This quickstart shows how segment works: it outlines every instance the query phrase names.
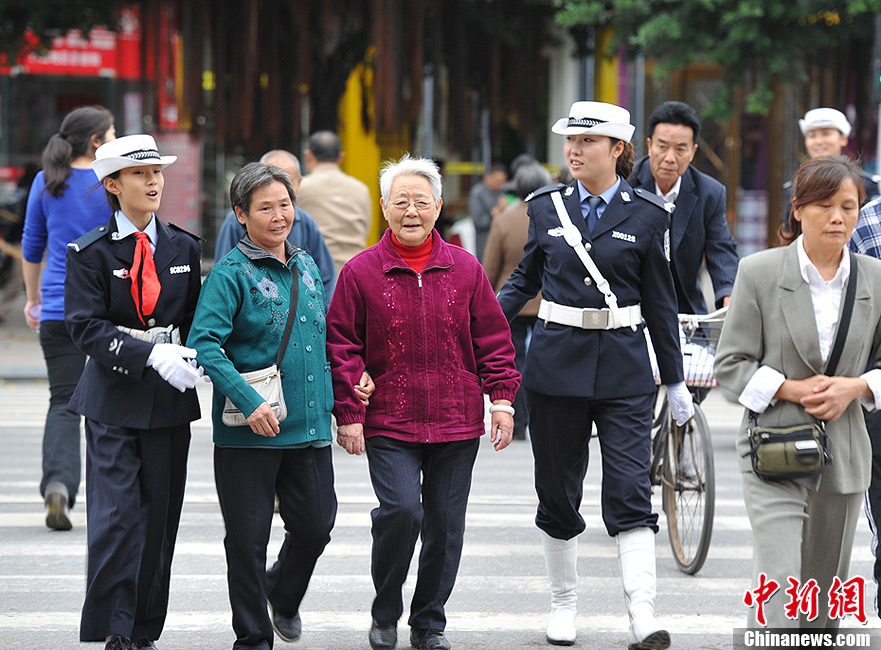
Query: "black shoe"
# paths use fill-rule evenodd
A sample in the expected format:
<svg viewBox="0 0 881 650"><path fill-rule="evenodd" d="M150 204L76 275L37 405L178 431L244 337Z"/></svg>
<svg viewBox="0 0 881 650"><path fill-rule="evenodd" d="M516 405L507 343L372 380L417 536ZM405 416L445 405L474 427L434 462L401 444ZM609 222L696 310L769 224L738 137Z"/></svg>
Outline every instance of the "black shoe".
<svg viewBox="0 0 881 650"><path fill-rule="evenodd" d="M375 650L386 650L395 648L397 641L397 623L384 625L379 623L373 619L368 638L371 647Z"/></svg>
<svg viewBox="0 0 881 650"><path fill-rule="evenodd" d="M134 650L134 646L128 638L120 635L113 635L107 642L104 650Z"/></svg>
<svg viewBox="0 0 881 650"><path fill-rule="evenodd" d="M445 637L443 631L427 629L411 628L411 632L410 636L411 646L420 650L450 650L451 646L449 642Z"/></svg>
<svg viewBox="0 0 881 650"><path fill-rule="evenodd" d="M133 647L137 650L158 650L153 640L145 639L141 639L133 644Z"/></svg>
<svg viewBox="0 0 881 650"><path fill-rule="evenodd" d="M272 625L277 635L285 642L293 642L298 641L302 633L302 624L299 612L295 613L293 617L287 617L275 611L271 603L267 601L269 605Z"/></svg>
<svg viewBox="0 0 881 650"><path fill-rule="evenodd" d="M665 650L669 647L671 642L670 635L666 630L660 630L649 635L647 638L640 642L635 644L630 644L628 650Z"/></svg>
<svg viewBox="0 0 881 650"><path fill-rule="evenodd" d="M54 530L65 531L71 530L72 524L68 515L68 506L69 500L67 488L62 483L52 482L46 488L45 502L47 509L46 526Z"/></svg>

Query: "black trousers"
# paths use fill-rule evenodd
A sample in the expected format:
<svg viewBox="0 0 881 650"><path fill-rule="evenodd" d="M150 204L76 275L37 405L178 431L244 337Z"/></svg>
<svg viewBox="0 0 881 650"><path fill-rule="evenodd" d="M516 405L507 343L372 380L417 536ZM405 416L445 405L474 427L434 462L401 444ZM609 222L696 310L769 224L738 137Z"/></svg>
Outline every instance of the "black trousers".
<svg viewBox="0 0 881 650"><path fill-rule="evenodd" d="M863 410L872 448L872 469L870 485L865 497L866 511L873 537L871 549L875 558L873 575L876 584L875 607L876 614L881 618L881 608L879 604L878 590L881 583L881 541L879 537L881 529L881 411L868 412Z"/></svg>
<svg viewBox="0 0 881 650"><path fill-rule="evenodd" d="M233 628L236 635L235 649L271 649L273 645L273 630L267 610L267 599L278 613L290 617L298 612L316 563L330 539L337 511L331 447L287 449L252 448L216 448L214 456L216 486L226 529L225 544L229 596L233 617ZM285 530L285 538L274 565L267 573L266 560L276 493Z"/></svg>
<svg viewBox="0 0 881 650"><path fill-rule="evenodd" d="M48 483L59 482L67 487L71 507L74 503L79 488L81 469L80 442L80 414L70 409L68 404L83 371L86 357L73 342L63 321L46 320L41 323L39 338L47 368L47 374L50 391L50 401L44 429L42 457L43 474L40 485L40 492L44 497Z"/></svg>
<svg viewBox="0 0 881 650"><path fill-rule="evenodd" d="M160 638L167 612L171 564L184 496L190 433L190 425L144 430L108 425L86 419L87 454L86 469L88 564L87 590L82 612L80 641L103 641L108 635L119 634L136 640Z"/></svg>
<svg viewBox="0 0 881 650"><path fill-rule="evenodd" d="M638 527L648 527L657 532L657 514L652 512L649 474L651 449L651 424L654 393L615 399L595 400L591 398L549 395L526 389L526 396L530 417L530 436L535 462L535 486L539 501L536 519L537 526L552 537L568 540L583 532L585 524L579 512L583 494L583 482L587 471L592 423L596 423L602 459L602 517L609 536Z"/></svg>
<svg viewBox="0 0 881 650"><path fill-rule="evenodd" d="M446 621L444 607L452 592L458 571L463 544L466 508L471 485L472 473L479 446L479 438L447 443L410 443L383 436L367 438L366 447L372 484L380 505L371 512L373 542L371 571L376 592L372 608L372 618L382 624L396 624L403 612L402 591L418 535L422 538L416 585L408 625L423 629L445 630Z"/></svg>

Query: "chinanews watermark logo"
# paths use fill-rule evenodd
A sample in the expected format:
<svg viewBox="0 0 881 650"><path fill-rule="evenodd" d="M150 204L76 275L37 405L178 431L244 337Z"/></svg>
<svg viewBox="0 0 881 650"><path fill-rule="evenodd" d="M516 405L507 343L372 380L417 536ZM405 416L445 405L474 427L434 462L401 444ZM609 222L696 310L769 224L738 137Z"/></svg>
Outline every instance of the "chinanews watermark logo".
<svg viewBox="0 0 881 650"><path fill-rule="evenodd" d="M787 647L808 648L873 648L881 650L881 630L871 630L864 628L842 628L837 630L818 628L784 629L764 628L767 624L765 608L773 596L783 597L783 613L786 619L812 622L822 615L823 620L839 620L849 615L863 625L867 623L865 604L865 578L856 577L843 581L836 575L828 591L821 597L819 584L813 579L807 580L803 585L793 577L787 577L788 587L782 590L779 583L762 572L755 589L746 591L743 598L743 605L755 610L755 620L761 628L756 629L736 628L733 632L733 646L735 650Z"/></svg>
<svg viewBox="0 0 881 650"><path fill-rule="evenodd" d="M733 650L748 650L768 648L799 648L816 649L835 648L842 650L861 648L881 649L881 630L875 630L844 628L834 631L816 631L773 629L752 629L736 628L733 634Z"/></svg>
<svg viewBox="0 0 881 650"><path fill-rule="evenodd" d="M841 619L848 615L852 615L862 624L866 624L867 620L865 609L865 579L858 576L843 582L835 575L827 595L828 611L828 619ZM814 621L819 615L819 597L820 589L816 580L812 578L801 585L798 580L790 576L787 580L790 586L782 592L788 599L783 609L786 619L796 620L803 614L807 621ZM759 583L756 589L747 591L742 601L747 607L756 608L756 622L764 627L767 623L764 611L765 604L780 590L780 584L762 572L759 576Z"/></svg>

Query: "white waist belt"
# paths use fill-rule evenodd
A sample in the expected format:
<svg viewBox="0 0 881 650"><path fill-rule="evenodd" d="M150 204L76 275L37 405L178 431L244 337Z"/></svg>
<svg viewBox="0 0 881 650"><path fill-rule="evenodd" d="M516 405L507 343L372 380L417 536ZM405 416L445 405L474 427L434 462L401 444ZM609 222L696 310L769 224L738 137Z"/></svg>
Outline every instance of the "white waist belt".
<svg viewBox="0 0 881 650"><path fill-rule="evenodd" d="M538 318L545 321L590 330L608 330L627 327L635 328L644 322L641 313L641 305L635 305L618 308L618 322L614 322L610 309L578 308L557 304L543 299L540 304Z"/></svg>
<svg viewBox="0 0 881 650"><path fill-rule="evenodd" d="M146 330L141 330L129 328L117 325L116 327L119 331L130 335L139 340L151 343L172 343L177 345L181 344L180 329L174 326L160 327L156 327Z"/></svg>

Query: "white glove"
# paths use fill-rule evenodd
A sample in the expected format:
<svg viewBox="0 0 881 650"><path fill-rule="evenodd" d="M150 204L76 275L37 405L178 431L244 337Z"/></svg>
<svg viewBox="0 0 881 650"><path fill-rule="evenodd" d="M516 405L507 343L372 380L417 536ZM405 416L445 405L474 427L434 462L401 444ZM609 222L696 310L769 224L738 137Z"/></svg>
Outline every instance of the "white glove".
<svg viewBox="0 0 881 650"><path fill-rule="evenodd" d="M212 383L211 379L205 372L204 368L196 363L195 359L191 359L188 363L191 367L195 369L197 373L199 378L203 380L206 383Z"/></svg>
<svg viewBox="0 0 881 650"><path fill-rule="evenodd" d="M161 377L173 387L183 393L185 390L194 388L199 378L199 373L186 361L196 356L197 350L170 343L159 343L154 345L146 363L147 367L153 367Z"/></svg>
<svg viewBox="0 0 881 650"><path fill-rule="evenodd" d="M683 381L672 385L667 385L667 398L670 405L672 415L677 425L681 426L687 422L694 414L694 406L692 396Z"/></svg>

